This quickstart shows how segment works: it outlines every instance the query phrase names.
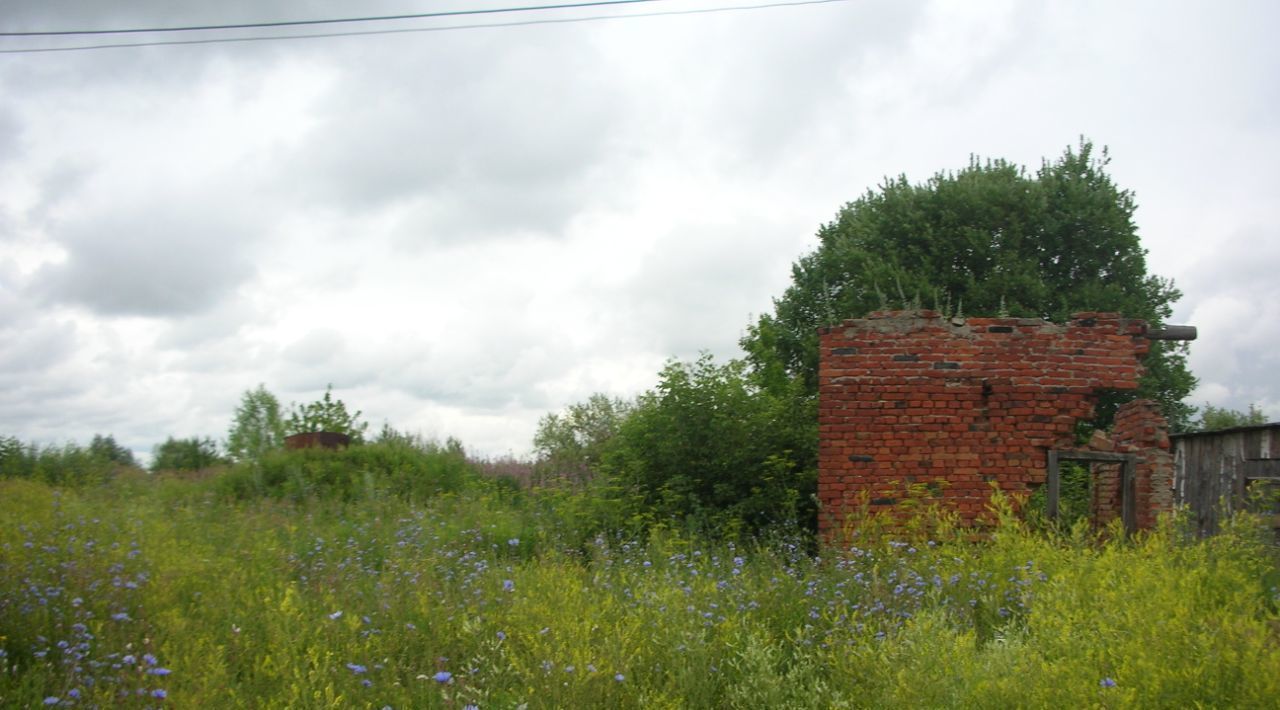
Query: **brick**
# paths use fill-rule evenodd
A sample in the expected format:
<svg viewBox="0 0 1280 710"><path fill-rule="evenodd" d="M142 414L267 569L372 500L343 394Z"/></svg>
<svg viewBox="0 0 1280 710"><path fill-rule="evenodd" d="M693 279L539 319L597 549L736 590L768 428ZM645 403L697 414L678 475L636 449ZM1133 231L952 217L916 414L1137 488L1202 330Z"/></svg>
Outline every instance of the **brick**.
<svg viewBox="0 0 1280 710"><path fill-rule="evenodd" d="M1006 491L1024 493L1043 482L1046 449L1073 447L1075 420L1091 416L1097 390L1104 388L1134 389L1141 372L1140 359L1149 350L1142 323L1106 313L1079 313L1068 327L1033 319L979 318L956 327L935 313L885 311L820 332L819 430L822 441L819 457L819 482L840 478L848 489L824 503L823 532L870 496L876 505L892 509L893 490L904 478L927 470L934 479L947 482L938 495L972 525L981 519L991 479ZM1134 403L1131 413L1117 419L1114 448L1152 449L1157 457L1139 465L1138 516L1145 521L1169 506L1161 456L1168 451L1167 435L1156 407ZM850 445L827 445L832 437ZM1094 491L1105 498L1100 480ZM843 472L857 468L857 476Z"/></svg>

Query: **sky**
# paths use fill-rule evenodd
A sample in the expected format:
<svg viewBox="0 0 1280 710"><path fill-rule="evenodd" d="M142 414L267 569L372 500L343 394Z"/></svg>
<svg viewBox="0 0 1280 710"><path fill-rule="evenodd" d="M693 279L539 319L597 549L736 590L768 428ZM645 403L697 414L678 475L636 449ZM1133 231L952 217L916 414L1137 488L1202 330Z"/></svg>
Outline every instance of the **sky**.
<svg viewBox="0 0 1280 710"><path fill-rule="evenodd" d="M793 262L816 246L815 231L842 207L892 175L920 181L980 156L1036 167L1085 137L1109 148L1114 181L1136 194L1138 227L1151 273L1172 278L1183 293L1171 322L1199 327L1189 364L1201 381L1190 402L1242 409L1253 403L1280 421L1280 117L1280 5L1270 2L1048 2L847 0L823 4L514 26L288 40L0 54L0 435L54 444L108 434L143 457L168 436L224 438L242 394L262 383L286 405L316 400L327 386L377 430L383 423L430 438L457 437L476 456L528 455L539 418L598 392L629 398L652 386L669 358L734 357L747 325L784 292ZM159 27L337 18L521 6L493 0L201 1L0 0L0 32ZM0 50L200 38L424 28L744 7L752 0L663 0L619 6L348 25L156 35L0 38Z"/></svg>

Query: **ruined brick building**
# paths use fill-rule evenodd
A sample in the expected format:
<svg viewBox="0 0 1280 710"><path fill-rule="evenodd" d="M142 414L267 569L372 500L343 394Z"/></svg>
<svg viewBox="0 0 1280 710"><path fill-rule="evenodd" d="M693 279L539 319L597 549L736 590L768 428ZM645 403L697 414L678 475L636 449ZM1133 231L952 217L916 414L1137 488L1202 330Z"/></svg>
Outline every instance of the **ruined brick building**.
<svg viewBox="0 0 1280 710"><path fill-rule="evenodd" d="M971 524L981 520L993 486L1020 498L1047 484L1050 513L1056 510L1058 480L1054 471L1060 460L1082 460L1094 467L1092 514L1099 522L1122 516L1128 529L1152 526L1158 513L1172 508L1172 464L1165 422L1153 401L1137 400L1121 407L1109 436L1096 435L1085 447L1077 444L1077 422L1090 419L1100 391L1136 389L1153 334L1144 322L1101 313L1079 313L1067 325L1020 318L945 318L933 311L879 312L820 331L819 402L819 466L820 530L828 537L839 533L850 513L892 511L915 483Z"/></svg>

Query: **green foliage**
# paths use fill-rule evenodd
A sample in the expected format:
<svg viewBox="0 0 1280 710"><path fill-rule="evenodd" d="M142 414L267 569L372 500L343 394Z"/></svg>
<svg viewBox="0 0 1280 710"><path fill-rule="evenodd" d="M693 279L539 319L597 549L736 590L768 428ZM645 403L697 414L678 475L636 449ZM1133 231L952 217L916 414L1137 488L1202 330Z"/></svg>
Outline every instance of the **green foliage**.
<svg viewBox="0 0 1280 710"><path fill-rule="evenodd" d="M117 472L134 467L132 453L117 446L112 437L94 436L94 444L87 448L71 441L61 446L30 444L24 444L15 437L0 437L0 478L27 478L55 485L77 486L104 482L115 476Z"/></svg>
<svg viewBox="0 0 1280 710"><path fill-rule="evenodd" d="M201 471L227 462L219 451L217 443L213 439L196 437L176 439L171 436L155 448L151 465L151 471Z"/></svg>
<svg viewBox="0 0 1280 710"><path fill-rule="evenodd" d="M285 427L286 433L290 435L301 433L320 432L333 432L348 435L354 444L362 443L368 423L358 421L362 412L349 413L343 401L332 397L332 385L329 385L321 399L305 405L293 405Z"/></svg>
<svg viewBox="0 0 1280 710"><path fill-rule="evenodd" d="M220 502L207 498L207 481L147 479L80 489L56 489L33 481L0 479L0 589L0 706L43 707L46 698L85 707L133 706L171 704L176 707L565 707L656 708L813 707L1272 707L1280 692L1280 593L1276 551L1257 539L1256 520L1237 516L1210 540L1180 535L1172 523L1134 540L1033 535L1002 507L991 538L977 543L958 533L930 540L861 536L855 546L827 547L816 557L792 540L746 545L654 530L645 542L625 537L567 538L560 510L579 489L558 487L553 508L475 488L414 503L396 499Z"/></svg>
<svg viewBox="0 0 1280 710"><path fill-rule="evenodd" d="M113 462L125 466L132 467L138 465L132 452L117 443L112 435L103 436L95 433L88 448L91 456L100 460Z"/></svg>
<svg viewBox="0 0 1280 710"><path fill-rule="evenodd" d="M761 316L741 341L753 369L768 387L798 379L809 394L817 391L817 328L887 307L886 291L907 303L912 294L925 297L925 305L957 303L970 315L1008 314L1063 322L1074 311L1114 311L1157 324L1167 318L1180 294L1168 280L1148 274L1133 218L1136 205L1132 193L1115 186L1105 169L1109 161L1105 149L1099 155L1090 143L1083 142L1054 162L1045 161L1035 175L1002 160L980 162L975 158L958 173L939 173L923 184L911 184L905 176L890 180L841 209L834 221L818 229L819 247L793 264L791 285L775 303L774 313ZM1192 410L1182 402L1196 382L1185 366L1186 346L1156 340L1148 357L1139 395L1155 398L1175 429L1185 425ZM1114 398L1099 410L1105 420L1120 400Z"/></svg>
<svg viewBox="0 0 1280 710"><path fill-rule="evenodd" d="M284 429L279 400L260 383L257 388L244 393L236 410L227 441L227 452L234 461L258 461L268 452L278 449L283 445Z"/></svg>
<svg viewBox="0 0 1280 710"><path fill-rule="evenodd" d="M598 473L607 447L631 412L633 404L596 392L584 402L570 405L563 413L545 415L540 421L533 441L540 468L553 477L586 480Z"/></svg>
<svg viewBox="0 0 1280 710"><path fill-rule="evenodd" d="M451 439L444 445L405 436L394 436L367 445L334 450L315 448L296 450L276 450L265 455L257 465L240 465L218 480L218 489L224 497L243 500L261 497L285 498L295 501L315 499L351 501L356 500L375 500L389 497L412 501L425 500L444 493L456 493L471 485L480 485L481 479L467 460L459 442Z"/></svg>
<svg viewBox="0 0 1280 710"><path fill-rule="evenodd" d="M662 370L657 387L641 396L604 454L604 469L658 520L671 518L731 536L740 531L756 531L800 520L816 520L813 511L816 477L812 459L799 466L792 453L805 445L813 431L791 414L795 400L760 389L747 375L745 364L738 360L719 365L707 354L692 363L671 362Z"/></svg>
<svg viewBox="0 0 1280 710"><path fill-rule="evenodd" d="M1225 408L1221 408L1206 404L1199 417L1190 427L1190 431L1213 431L1237 427L1262 425L1268 423L1264 412L1251 403L1246 412Z"/></svg>

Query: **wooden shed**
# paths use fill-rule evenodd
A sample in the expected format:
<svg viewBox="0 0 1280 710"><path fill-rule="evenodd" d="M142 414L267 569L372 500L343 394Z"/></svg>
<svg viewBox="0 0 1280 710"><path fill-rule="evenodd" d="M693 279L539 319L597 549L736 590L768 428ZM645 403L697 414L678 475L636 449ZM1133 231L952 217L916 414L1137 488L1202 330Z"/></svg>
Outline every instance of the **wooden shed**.
<svg viewBox="0 0 1280 710"><path fill-rule="evenodd" d="M1280 422L1212 431L1177 434L1170 437L1175 457L1174 494L1176 503L1188 506L1194 514L1201 535L1217 532L1223 516L1252 505L1260 512L1270 515L1280 541Z"/></svg>

